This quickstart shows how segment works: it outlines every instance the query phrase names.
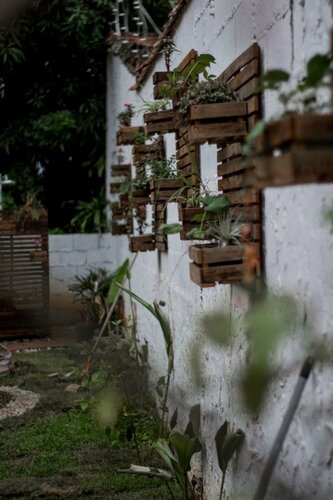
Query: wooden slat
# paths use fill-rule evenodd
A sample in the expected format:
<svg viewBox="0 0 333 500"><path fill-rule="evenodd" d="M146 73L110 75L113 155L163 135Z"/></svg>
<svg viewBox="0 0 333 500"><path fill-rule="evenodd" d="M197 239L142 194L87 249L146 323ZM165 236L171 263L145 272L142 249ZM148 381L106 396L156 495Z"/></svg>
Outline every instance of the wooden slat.
<svg viewBox="0 0 333 500"><path fill-rule="evenodd" d="M241 117L247 115L247 103L243 101L236 101L234 102L218 103L210 104L206 104L194 105L190 106L189 115L190 113L190 120L201 120L218 118Z"/></svg>
<svg viewBox="0 0 333 500"><path fill-rule="evenodd" d="M241 158L237 158L237 159L222 163L217 166L217 170L218 176L223 176L238 173L236 172L244 171L244 164L242 159Z"/></svg>
<svg viewBox="0 0 333 500"><path fill-rule="evenodd" d="M258 59L254 59L247 65L235 76L227 83L236 91L239 92L242 87L255 77L258 77L259 73L259 63Z"/></svg>
<svg viewBox="0 0 333 500"><path fill-rule="evenodd" d="M246 65L250 63L254 59L260 59L260 49L257 43L253 43L252 45L233 61L222 73L219 78L225 81L227 81L235 75L242 68Z"/></svg>
<svg viewBox="0 0 333 500"><path fill-rule="evenodd" d="M227 193L227 197L231 204L233 205L237 205L258 204L259 202L259 195L257 190L253 188L243 188L245 189L235 191L231 191Z"/></svg>
<svg viewBox="0 0 333 500"><path fill-rule="evenodd" d="M242 155L241 154L242 148L242 144L239 142L233 142L222 149L218 150L217 154L217 158L218 162L224 161L234 157Z"/></svg>
<svg viewBox="0 0 333 500"><path fill-rule="evenodd" d="M199 125L193 125L189 127L189 142L192 143L211 141L221 142L222 138L230 138L237 137L246 135L247 131L246 123L243 120L238 122L229 122L214 124L208 124L203 126Z"/></svg>

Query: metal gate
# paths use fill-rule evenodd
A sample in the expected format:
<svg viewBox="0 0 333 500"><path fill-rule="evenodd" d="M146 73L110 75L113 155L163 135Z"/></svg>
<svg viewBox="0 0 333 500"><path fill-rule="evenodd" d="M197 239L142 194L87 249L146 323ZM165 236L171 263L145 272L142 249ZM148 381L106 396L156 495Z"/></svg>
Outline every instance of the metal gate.
<svg viewBox="0 0 333 500"><path fill-rule="evenodd" d="M27 217L16 222L13 214L5 213L0 221L0 338L11 337L46 335L48 326L49 306L49 268L48 245L48 223L46 214L43 210L37 221Z"/></svg>

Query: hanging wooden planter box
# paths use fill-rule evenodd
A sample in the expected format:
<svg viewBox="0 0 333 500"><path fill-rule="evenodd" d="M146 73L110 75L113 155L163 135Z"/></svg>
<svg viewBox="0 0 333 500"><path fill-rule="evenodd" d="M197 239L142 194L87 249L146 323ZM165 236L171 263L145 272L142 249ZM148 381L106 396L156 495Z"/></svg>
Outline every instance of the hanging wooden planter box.
<svg viewBox="0 0 333 500"><path fill-rule="evenodd" d="M222 247L215 244L203 244L201 245L194 245L189 248L189 257L194 261L190 263L190 277L193 282L203 287L211 287L218 283L233 283L242 280L244 273L244 265L243 261L244 247L240 245L233 245Z"/></svg>
<svg viewBox="0 0 333 500"><path fill-rule="evenodd" d="M110 194L115 194L119 193L120 190L123 183L121 182L111 182L110 185Z"/></svg>
<svg viewBox="0 0 333 500"><path fill-rule="evenodd" d="M139 205L149 204L150 202L150 195L149 197L150 192L149 188L145 189L137 189L132 191L130 195L130 204L132 207L136 207Z"/></svg>
<svg viewBox="0 0 333 500"><path fill-rule="evenodd" d="M111 228L111 234L115 236L128 234L128 228L126 224L122 224L112 223Z"/></svg>
<svg viewBox="0 0 333 500"><path fill-rule="evenodd" d="M152 179L150 182L150 197L151 203L164 202L171 202L176 200L169 199L178 193L184 186L184 181L180 179Z"/></svg>
<svg viewBox="0 0 333 500"><path fill-rule="evenodd" d="M262 135L257 138L254 144L254 157L253 162L255 169L253 174L256 185L261 188L268 187L285 186L306 183L318 183L333 182L333 115L301 115L293 114L267 125Z"/></svg>
<svg viewBox="0 0 333 500"><path fill-rule="evenodd" d="M162 72L155 72L152 77L153 81L153 91L154 99L156 100L164 98L163 87L167 85L168 85L169 81L168 78L168 74L172 75L171 74L171 71L169 74L166 70Z"/></svg>
<svg viewBox="0 0 333 500"><path fill-rule="evenodd" d="M140 126L135 127L130 126L128 127L121 127L117 132L117 145L120 145L135 144L135 140L136 134L144 134L144 127L138 127Z"/></svg>
<svg viewBox="0 0 333 500"><path fill-rule="evenodd" d="M145 234L147 235L132 236L130 237L129 250L132 252L148 251L152 251L155 250L155 236L152 234Z"/></svg>
<svg viewBox="0 0 333 500"><path fill-rule="evenodd" d="M122 177L131 178L131 164L114 164L116 165L111 165L111 175L115 177Z"/></svg>
<svg viewBox="0 0 333 500"><path fill-rule="evenodd" d="M200 207L197 208L179 207L178 211L179 219L183 226L183 230L180 234L180 240L190 240L195 239L187 235L193 229L199 229L201 224L200 222L192 219L197 215L204 215L204 209Z"/></svg>
<svg viewBox="0 0 333 500"><path fill-rule="evenodd" d="M126 209L129 205L129 197L128 193L124 193L119 195L119 208L124 209Z"/></svg>
<svg viewBox="0 0 333 500"><path fill-rule="evenodd" d="M158 133L158 134L171 133L175 131L174 114L174 110L164 110L160 111L151 113L146 113L143 117L146 124L146 135L152 135Z"/></svg>
<svg viewBox="0 0 333 500"><path fill-rule="evenodd" d="M244 101L236 101L234 102L208 104L202 104L190 106L188 116L189 129L188 130L188 139L191 144L208 142L211 143L221 143L232 140L235 138L245 136L247 132L247 125L246 121L247 109L247 103Z"/></svg>

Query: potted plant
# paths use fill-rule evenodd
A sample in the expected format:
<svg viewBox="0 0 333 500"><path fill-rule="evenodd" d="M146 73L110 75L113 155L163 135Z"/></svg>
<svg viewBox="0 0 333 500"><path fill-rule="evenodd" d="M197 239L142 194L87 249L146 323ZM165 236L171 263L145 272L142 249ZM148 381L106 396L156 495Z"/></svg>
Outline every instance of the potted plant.
<svg viewBox="0 0 333 500"><path fill-rule="evenodd" d="M226 83L219 79L207 78L206 80L194 83L187 89L185 94L179 99L178 109L181 116L189 124L188 137L190 143L217 142L230 141L232 138L245 136L247 132L246 116L247 114L247 106L246 102L240 101L237 94Z"/></svg>
<svg viewBox="0 0 333 500"><path fill-rule="evenodd" d="M326 111L331 109L330 104L318 101L319 89L330 85L331 67L331 56L327 54L317 54L307 62L305 78L291 88L290 83L290 74L281 70L270 70L261 78L261 88L277 92L278 99L282 106L282 112L280 116L266 122L262 121L257 124L248 135L243 150L247 162L255 167L250 181L260 188L282 186L304 183L319 182L333 182L333 114Z"/></svg>
<svg viewBox="0 0 333 500"><path fill-rule="evenodd" d="M132 118L134 115L134 111L133 106L131 103L125 102L124 105L125 109L118 114L117 117L121 127L130 127Z"/></svg>
<svg viewBox="0 0 333 500"><path fill-rule="evenodd" d="M175 157L171 156L169 159L157 160L147 160L146 168L150 173L150 198L152 203L167 202L172 200L180 190L182 190L186 186L185 180L179 177L175 168Z"/></svg>
<svg viewBox="0 0 333 500"><path fill-rule="evenodd" d="M155 249L155 239L153 234L144 234L145 229L150 225L147 222L147 216L146 205L142 204L137 206L134 210L134 218L137 224L136 228L139 234L131 237L130 238L129 248L131 252L146 251L150 251Z"/></svg>
<svg viewBox="0 0 333 500"><path fill-rule="evenodd" d="M143 118L146 125L146 135L150 135L157 134L170 133L175 131L174 120L174 113L173 109L167 109L170 105L171 101L167 98L153 101L145 101L143 108L144 112Z"/></svg>

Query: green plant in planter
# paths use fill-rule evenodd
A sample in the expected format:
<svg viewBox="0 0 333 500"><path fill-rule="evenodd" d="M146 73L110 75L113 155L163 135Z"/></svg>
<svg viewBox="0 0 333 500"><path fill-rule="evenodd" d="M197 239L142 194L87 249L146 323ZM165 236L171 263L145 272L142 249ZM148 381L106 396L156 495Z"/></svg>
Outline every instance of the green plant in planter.
<svg viewBox="0 0 333 500"><path fill-rule="evenodd" d="M177 172L175 168L175 162L176 160L174 155L169 158L164 160L150 160L145 164L150 172L150 179L164 179L177 178Z"/></svg>
<svg viewBox="0 0 333 500"><path fill-rule="evenodd" d="M146 140L146 138L144 134L140 132L134 132L133 136L133 140L134 144L139 145L144 145Z"/></svg>
<svg viewBox="0 0 333 500"><path fill-rule="evenodd" d="M134 112L133 105L130 103L125 102L124 107L125 105L125 110L121 112L117 115L117 119L118 119L121 126L130 126L131 124L132 117L134 116Z"/></svg>
<svg viewBox="0 0 333 500"><path fill-rule="evenodd" d="M158 99L153 101L147 101L142 98L144 104L142 105L141 109L143 113L152 113L160 111L164 111L170 108L170 100L166 98L162 99Z"/></svg>
<svg viewBox="0 0 333 500"><path fill-rule="evenodd" d="M180 89L185 89L191 86L201 74L207 79L213 77L213 75L208 75L207 68L209 68L212 63L215 63L215 58L210 54L199 54L195 61L183 70L175 69L171 72L168 73L168 81L159 86L159 90L160 94L169 99L175 96Z"/></svg>
<svg viewBox="0 0 333 500"><path fill-rule="evenodd" d="M218 103L236 101L238 97L237 93L232 90L226 83L218 79L210 79L209 79L195 83L189 87L185 95L180 99L179 106L179 110L182 114L186 114L191 105L203 104Z"/></svg>
<svg viewBox="0 0 333 500"><path fill-rule="evenodd" d="M240 241L243 225L244 227L244 221L242 217L238 217L235 219L230 213L223 210L218 212L217 213L217 221L209 222L209 227L205 232L204 236L210 236L217 242L219 246L238 245Z"/></svg>

